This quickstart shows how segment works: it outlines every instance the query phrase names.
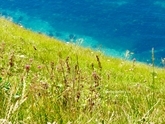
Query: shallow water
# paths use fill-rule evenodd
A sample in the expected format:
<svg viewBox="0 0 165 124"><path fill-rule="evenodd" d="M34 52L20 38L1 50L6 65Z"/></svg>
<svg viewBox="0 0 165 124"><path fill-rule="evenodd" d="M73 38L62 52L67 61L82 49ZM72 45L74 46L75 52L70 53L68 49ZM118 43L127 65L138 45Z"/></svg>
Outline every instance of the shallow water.
<svg viewBox="0 0 165 124"><path fill-rule="evenodd" d="M80 1L74 0L35 0L26 1L22 0L3 0L0 5L0 12L3 16L12 18L13 21L33 30L39 32L52 36L67 42L72 41L82 45L86 47L91 47L94 49L101 49L105 54L110 55L116 57L124 57L125 51L128 50L134 53L131 58L136 58L136 60L148 63L152 62L151 61L151 50L154 46L155 52L155 56L157 65L161 65L161 58L165 58L165 3L161 0L98 0L78 0Z"/></svg>

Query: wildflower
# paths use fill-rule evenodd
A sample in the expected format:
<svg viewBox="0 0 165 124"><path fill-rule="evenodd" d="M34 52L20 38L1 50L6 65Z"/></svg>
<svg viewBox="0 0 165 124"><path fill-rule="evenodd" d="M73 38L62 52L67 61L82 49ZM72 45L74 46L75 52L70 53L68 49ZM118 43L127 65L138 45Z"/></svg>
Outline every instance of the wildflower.
<svg viewBox="0 0 165 124"><path fill-rule="evenodd" d="M43 67L40 65L39 64L38 69L41 69Z"/></svg>
<svg viewBox="0 0 165 124"><path fill-rule="evenodd" d="M29 61L30 61L31 64L33 61L32 57Z"/></svg>
<svg viewBox="0 0 165 124"><path fill-rule="evenodd" d="M18 57L22 58L26 58L25 55L21 55Z"/></svg>
<svg viewBox="0 0 165 124"><path fill-rule="evenodd" d="M30 65L27 65L25 66L26 72L29 72L30 68Z"/></svg>

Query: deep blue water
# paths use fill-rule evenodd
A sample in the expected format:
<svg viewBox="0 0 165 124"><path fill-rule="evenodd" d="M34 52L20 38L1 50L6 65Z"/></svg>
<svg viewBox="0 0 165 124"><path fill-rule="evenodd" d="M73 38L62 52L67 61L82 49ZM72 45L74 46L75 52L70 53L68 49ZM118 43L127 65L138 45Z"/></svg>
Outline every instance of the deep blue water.
<svg viewBox="0 0 165 124"><path fill-rule="evenodd" d="M105 54L114 56L115 57L124 57L125 50L128 50L134 53L131 58L135 58L139 61L150 63L151 61L151 49L154 48L155 50L155 60L158 66L161 65L161 59L165 57L165 2L162 0L53 0L31 0L27 1L23 0L5 0L1 2L0 7L0 11L1 15L10 18L15 22L20 24L27 28L39 32L61 39L66 42L72 41L77 43L82 42L81 44L86 47L91 47L95 49L101 49Z"/></svg>

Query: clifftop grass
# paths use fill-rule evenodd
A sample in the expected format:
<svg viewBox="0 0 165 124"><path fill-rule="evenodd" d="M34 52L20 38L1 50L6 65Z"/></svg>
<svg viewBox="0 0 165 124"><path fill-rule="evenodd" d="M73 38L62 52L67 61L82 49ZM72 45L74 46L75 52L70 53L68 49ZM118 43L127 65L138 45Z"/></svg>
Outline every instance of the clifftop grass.
<svg viewBox="0 0 165 124"><path fill-rule="evenodd" d="M0 122L11 123L35 124L56 123L60 124L63 123L75 123L79 124L92 123L100 123L104 124L113 123L125 123L129 124L138 123L165 123L164 119L165 103L165 70L157 68L133 61L128 61L105 56L100 51L93 51L87 48L83 48L74 44L62 42L44 35L32 32L0 17L0 98Z"/></svg>

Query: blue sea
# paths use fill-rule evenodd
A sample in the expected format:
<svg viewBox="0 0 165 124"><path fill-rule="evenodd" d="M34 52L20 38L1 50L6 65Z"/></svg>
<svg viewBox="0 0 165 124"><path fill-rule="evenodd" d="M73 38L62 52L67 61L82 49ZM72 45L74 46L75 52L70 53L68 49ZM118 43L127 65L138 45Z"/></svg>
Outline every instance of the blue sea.
<svg viewBox="0 0 165 124"><path fill-rule="evenodd" d="M155 61L158 66L162 66L162 61L165 57L165 0L28 0L2 0L0 6L0 15L5 17L27 28L37 32L42 33L61 40L64 42L72 42L85 47L90 47L95 50L101 50L104 54L115 57L123 58L128 57L125 53L129 53L129 60L134 58L138 61L143 62L148 64L151 63L151 49L154 48L155 56Z"/></svg>

